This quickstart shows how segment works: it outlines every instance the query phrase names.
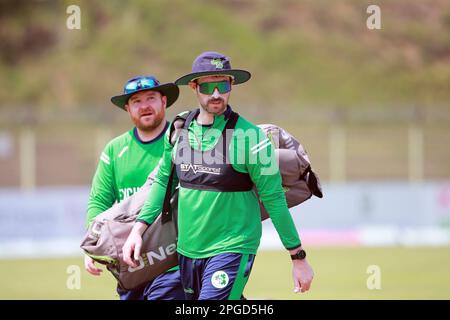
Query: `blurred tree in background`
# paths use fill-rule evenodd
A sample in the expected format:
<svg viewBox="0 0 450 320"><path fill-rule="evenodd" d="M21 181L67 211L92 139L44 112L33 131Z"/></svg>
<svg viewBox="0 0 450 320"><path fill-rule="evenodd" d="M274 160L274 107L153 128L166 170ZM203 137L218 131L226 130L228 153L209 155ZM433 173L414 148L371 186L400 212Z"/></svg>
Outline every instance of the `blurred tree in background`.
<svg viewBox="0 0 450 320"><path fill-rule="evenodd" d="M267 0L197 1L170 0L100 1L0 0L0 109L18 105L32 105L35 111L80 108L89 108L95 105L108 103L108 97L120 91L123 81L136 74L155 74L164 81L174 80L189 71L193 58L204 50L214 50L223 52L231 57L233 66L250 70L255 78L242 90L236 90L236 99L240 104L263 105L276 105L287 109L312 105L332 104L358 108L375 104L379 106L397 104L440 105L450 100L450 1L376 1L382 11L382 30L370 30L366 29L367 9L371 1L296 1L292 0L272 1ZM67 30L66 25L66 7L73 3L81 7L82 30Z"/></svg>

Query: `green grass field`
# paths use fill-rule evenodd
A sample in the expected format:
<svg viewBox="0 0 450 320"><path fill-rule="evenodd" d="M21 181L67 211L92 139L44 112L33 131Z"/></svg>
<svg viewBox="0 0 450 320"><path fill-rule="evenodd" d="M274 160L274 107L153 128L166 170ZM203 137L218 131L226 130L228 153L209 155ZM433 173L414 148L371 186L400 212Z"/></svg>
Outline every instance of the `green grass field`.
<svg viewBox="0 0 450 320"><path fill-rule="evenodd" d="M253 270L244 294L250 299L423 299L450 299L450 247L428 248L398 248L312 248L308 250L309 260L315 271L315 278L310 292L303 294L292 294L291 265L287 253L276 251L262 251L258 253ZM84 271L82 257L66 259L40 259L0 260L0 272L3 276L0 286L0 299L116 299L114 278L106 271L99 277L93 277ZM368 290L367 285L368 275L367 268L371 265L380 266L381 276L381 290ZM81 272L80 289L67 289L67 282L70 275L66 272L70 265L79 266Z"/></svg>

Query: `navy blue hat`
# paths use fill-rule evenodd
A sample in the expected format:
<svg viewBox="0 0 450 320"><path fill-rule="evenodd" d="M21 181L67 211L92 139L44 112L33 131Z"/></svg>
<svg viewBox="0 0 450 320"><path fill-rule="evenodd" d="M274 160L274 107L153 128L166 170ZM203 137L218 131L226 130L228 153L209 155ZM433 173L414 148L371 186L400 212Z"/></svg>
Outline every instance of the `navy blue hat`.
<svg viewBox="0 0 450 320"><path fill-rule="evenodd" d="M248 71L237 69L232 69L229 58L222 54L217 52L202 52L194 61L192 67L192 72L176 80L174 84L181 85L186 85L190 82L201 77L212 75L227 75L233 77L233 84L238 84L246 82L250 79L251 75Z"/></svg>
<svg viewBox="0 0 450 320"><path fill-rule="evenodd" d="M167 97L167 103L166 108L172 105L177 99L179 95L179 90L178 86L173 83L160 84L160 82L153 76L137 76L127 81L124 87L124 94L112 97L111 102L117 106L125 110L125 106L128 102L129 98L134 94L138 92L148 90L160 92L162 95Z"/></svg>

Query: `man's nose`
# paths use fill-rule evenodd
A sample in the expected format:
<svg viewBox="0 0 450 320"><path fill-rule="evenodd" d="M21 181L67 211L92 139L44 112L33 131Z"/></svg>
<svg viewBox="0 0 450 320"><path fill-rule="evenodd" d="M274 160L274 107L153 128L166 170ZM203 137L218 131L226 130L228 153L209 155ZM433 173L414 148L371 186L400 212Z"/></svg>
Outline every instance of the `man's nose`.
<svg viewBox="0 0 450 320"><path fill-rule="evenodd" d="M215 88L212 95L213 98L218 98L220 97L220 93L217 88Z"/></svg>
<svg viewBox="0 0 450 320"><path fill-rule="evenodd" d="M140 103L139 108L140 109L147 109L151 107L151 106L150 102L146 101L144 101Z"/></svg>

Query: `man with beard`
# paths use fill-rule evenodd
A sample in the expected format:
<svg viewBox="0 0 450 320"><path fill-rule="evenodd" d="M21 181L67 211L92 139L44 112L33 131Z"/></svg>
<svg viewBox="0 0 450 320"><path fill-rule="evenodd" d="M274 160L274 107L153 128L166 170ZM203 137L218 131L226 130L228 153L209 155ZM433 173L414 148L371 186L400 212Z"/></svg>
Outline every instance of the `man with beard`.
<svg viewBox="0 0 450 320"><path fill-rule="evenodd" d="M136 127L110 141L102 152L92 184L87 211L88 226L96 216L108 209L116 202L120 202L139 190L146 180L148 175L158 164L163 154L164 146L164 137L169 125L165 118L165 110L175 102L179 95L179 88L173 83L160 84L154 76L139 76L127 81L124 87L124 94L112 97L111 102L127 112ZM124 290L118 286L117 290L121 300L133 300L184 299L184 294L180 280L179 268L177 266L141 287L134 290ZM85 267L88 272L97 276L101 274L102 269L97 268L92 258L85 255Z"/></svg>
<svg viewBox="0 0 450 320"><path fill-rule="evenodd" d="M260 128L235 113L228 103L232 87L250 79L250 73L244 70L232 69L228 57L216 52L204 52L194 60L191 73L178 79L175 83L179 85L188 85L196 93L200 108L188 115L178 141L173 147L167 142L162 163L144 206L123 248L124 261L135 268L140 252L143 233L161 211L173 160L179 182L178 225L179 231L178 248L181 278L187 299L213 299L240 299L251 270L262 232L259 202L253 188L255 186L264 205L268 212L284 246L290 253L293 265L294 292L304 292L309 290L313 275L285 200L281 178L273 147Z"/></svg>

